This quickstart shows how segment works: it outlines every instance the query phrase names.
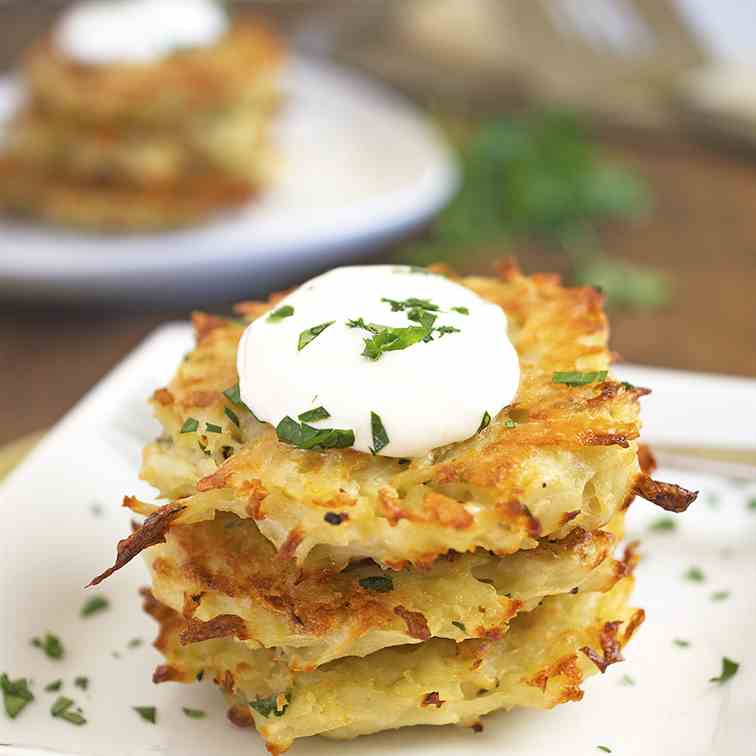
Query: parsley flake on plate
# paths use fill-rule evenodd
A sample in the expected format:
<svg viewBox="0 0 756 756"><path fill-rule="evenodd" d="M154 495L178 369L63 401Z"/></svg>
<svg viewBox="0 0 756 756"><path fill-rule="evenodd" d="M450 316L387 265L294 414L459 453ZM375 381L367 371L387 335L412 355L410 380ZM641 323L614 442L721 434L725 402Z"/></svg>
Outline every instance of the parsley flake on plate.
<svg viewBox="0 0 756 756"><path fill-rule="evenodd" d="M47 632L43 638L36 637L32 639L31 644L36 647L42 650L49 658L58 660L64 656L64 648L62 643L58 637Z"/></svg>
<svg viewBox="0 0 756 756"><path fill-rule="evenodd" d="M104 610L109 607L109 602L107 598L101 595L96 595L89 598L82 607L80 611L80 616L85 618Z"/></svg>
<svg viewBox="0 0 756 756"><path fill-rule="evenodd" d="M676 530L677 524L673 518L669 517L660 517L650 524L649 529L650 530L658 532L667 532Z"/></svg>
<svg viewBox="0 0 756 756"><path fill-rule="evenodd" d="M64 696L61 696L56 699L51 708L50 712L53 717L63 719L72 724L79 726L86 724L87 720L83 716L80 710L71 710L75 705L73 700Z"/></svg>
<svg viewBox="0 0 756 756"><path fill-rule="evenodd" d="M135 712L137 712L142 719L152 724L156 724L157 718L157 712L156 707L152 706L136 706L132 707Z"/></svg>
<svg viewBox="0 0 756 756"><path fill-rule="evenodd" d="M202 710L186 707L182 707L182 711L188 718L195 719L202 719L206 717L206 712Z"/></svg>
<svg viewBox="0 0 756 756"><path fill-rule="evenodd" d="M722 657L722 669L720 675L717 677L713 677L708 680L712 683L723 684L733 677L739 671L739 663L732 660L727 657Z"/></svg>
<svg viewBox="0 0 756 756"><path fill-rule="evenodd" d="M35 699L29 688L29 681L25 678L19 678L15 680L11 680L5 672L0 675L0 691L2 691L3 700L5 711L9 718L15 719L28 704Z"/></svg>
<svg viewBox="0 0 756 756"><path fill-rule="evenodd" d="M705 575L700 567L694 566L687 570L684 574L684 578L692 582L705 582Z"/></svg>

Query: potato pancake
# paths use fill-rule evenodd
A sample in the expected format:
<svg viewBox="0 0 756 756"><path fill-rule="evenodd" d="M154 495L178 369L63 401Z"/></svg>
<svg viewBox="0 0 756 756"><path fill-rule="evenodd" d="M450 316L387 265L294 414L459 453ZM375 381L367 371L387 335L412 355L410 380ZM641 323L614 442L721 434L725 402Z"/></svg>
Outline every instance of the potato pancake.
<svg viewBox="0 0 756 756"><path fill-rule="evenodd" d="M263 315L280 299L240 305L243 322L196 314L197 346L187 355L169 386L156 391L152 403L165 434L145 450L142 477L203 520L212 509L255 519L261 532L286 556L293 556L300 565L325 559L342 565L353 559L368 558L396 570L408 564L426 565L449 550L464 552L482 548L500 556L537 547L539 538L562 539L574 529L598 530L639 493L671 509L684 509L695 495L651 482L638 463L639 398L648 391L607 377L584 386L555 382L556 371L594 371L601 375L609 369L608 331L600 294L591 288L563 288L556 276L524 276L511 265L502 267L500 278L471 277L454 279L503 308L509 319L509 336L519 355L522 380L514 403L494 418L488 427L468 440L436 449L421 458L402 460L360 453L350 449L302 450L280 442L273 427L258 421L235 394L237 345L247 321Z"/></svg>
<svg viewBox="0 0 756 756"><path fill-rule="evenodd" d="M418 643L435 636L460 641L470 638L499 638L507 632L510 620L520 612L532 610L545 596L586 591L607 591L633 568L632 552L621 562L610 556L618 538L612 532L576 530L560 542L542 542L538 548L498 559L485 551L461 555L451 552L424 570L408 568L385 576L373 562L355 562L340 573L328 568L303 576L292 561L277 559L274 546L261 535L253 520L220 513L213 520L182 525L180 516L172 521L164 542L146 550L152 578L152 593L162 603L183 615L190 624L186 642L206 638L222 619L234 625L234 635L252 647L279 648L292 669L311 669L343 656L365 656L388 646ZM621 515L614 524L614 531L621 531ZM130 539L140 541L142 535L137 531Z"/></svg>
<svg viewBox="0 0 756 756"><path fill-rule="evenodd" d="M384 649L365 658L351 657L340 659L314 671L294 672L270 650L253 650L235 639L217 638L187 645L180 640L187 628L186 620L148 595L145 608L160 622L161 631L155 645L167 661L155 671L154 681L190 682L203 677L214 680L224 691L231 706L228 717L239 726L254 726L265 740L271 754L283 753L296 738L319 734L340 739L417 724L436 725L455 724L480 728L479 717L492 711L517 707L544 709L582 698L581 683L585 678L622 659L621 650L644 619L643 611L626 606L634 580L625 577L608 593L588 593L547 598L536 610L521 615L512 621L510 631L499 640L466 640L460 643L436 637L416 645Z"/></svg>
<svg viewBox="0 0 756 756"><path fill-rule="evenodd" d="M28 165L0 156L0 210L17 215L37 217L49 223L96 231L148 231L182 227L204 221L221 211L242 206L257 193L257 188L247 180L220 174L198 174L176 186L172 184L138 188L71 180L59 176L53 171L39 171Z"/></svg>
<svg viewBox="0 0 756 756"><path fill-rule="evenodd" d="M24 74L34 100L47 110L89 123L180 124L187 116L221 110L229 106L249 105L264 110L276 107L279 101L278 74L284 50L282 41L259 20L238 20L216 45L177 52L162 61L147 64L117 63L105 65L87 65L67 57L57 49L51 35L34 45L26 56Z"/></svg>
<svg viewBox="0 0 756 756"><path fill-rule="evenodd" d="M180 189L182 182L212 171L259 185L271 179L271 149L266 136L273 116L249 107L231 108L206 116L189 116L184 124L166 129L148 129L132 126L120 127L80 124L37 109L23 110L9 126L4 150L8 157L36 172L51 172L74 181L89 181L99 185L122 185L150 188Z"/></svg>

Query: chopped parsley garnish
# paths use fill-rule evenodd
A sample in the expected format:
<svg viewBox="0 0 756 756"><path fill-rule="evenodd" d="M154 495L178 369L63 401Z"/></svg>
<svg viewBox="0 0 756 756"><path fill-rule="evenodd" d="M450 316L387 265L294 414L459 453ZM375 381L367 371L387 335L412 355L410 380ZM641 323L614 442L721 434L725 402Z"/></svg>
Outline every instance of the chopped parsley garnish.
<svg viewBox="0 0 756 756"><path fill-rule="evenodd" d="M223 428L219 425L207 422L206 425L206 432L211 433L217 433L219 434L223 432Z"/></svg>
<svg viewBox="0 0 756 756"><path fill-rule="evenodd" d="M320 406L298 415L298 419L302 422L313 422L329 418L330 414L324 407Z"/></svg>
<svg viewBox="0 0 756 756"><path fill-rule="evenodd" d="M70 723L78 726L86 724L86 720L79 711L70 710L74 705L74 701L64 696L59 696L51 707L51 715L56 718L64 719Z"/></svg>
<svg viewBox="0 0 756 756"><path fill-rule="evenodd" d="M419 311L420 325L403 327L392 327L373 323L367 324L363 318L347 321L347 326L351 328L359 328L367 331L373 335L364 339L364 347L362 355L374 361L379 359L385 352L402 350L420 342L432 339L433 325L437 316Z"/></svg>
<svg viewBox="0 0 756 756"><path fill-rule="evenodd" d="M393 312L418 309L428 311L439 311L439 306L434 304L429 299L409 298L405 300L394 300L387 298L382 298L380 302L389 303Z"/></svg>
<svg viewBox="0 0 756 756"><path fill-rule="evenodd" d="M61 659L64 654L64 648L59 638L49 633L48 633L41 639L37 637L33 638L31 642L33 646L40 648L50 659Z"/></svg>
<svg viewBox="0 0 756 756"><path fill-rule="evenodd" d="M738 671L740 664L726 657L722 657L722 669L721 674L717 677L713 677L709 679L709 682L720 684L723 684L733 677Z"/></svg>
<svg viewBox="0 0 756 756"><path fill-rule="evenodd" d="M88 599L82 607L80 611L80 617L88 617L106 609L109 607L109 601L103 595L95 595Z"/></svg>
<svg viewBox="0 0 756 756"><path fill-rule="evenodd" d="M377 413L371 411L371 426L373 445L371 451L374 455L378 453L389 444L390 440L380 417Z"/></svg>
<svg viewBox="0 0 756 756"><path fill-rule="evenodd" d="M591 384L597 382L605 381L609 371L582 372L575 372L571 371L561 372L554 372L552 379L552 383L563 384L570 386L577 386Z"/></svg>
<svg viewBox="0 0 756 756"><path fill-rule="evenodd" d="M336 321L329 321L302 331L299 336L298 343L298 351L302 350L309 344L327 328Z"/></svg>
<svg viewBox="0 0 756 756"><path fill-rule="evenodd" d="M599 750L606 753L612 753L612 751L609 747L602 745L600 745L596 747Z"/></svg>
<svg viewBox="0 0 756 756"><path fill-rule="evenodd" d="M193 417L187 417L184 423L181 427L180 433L194 433L199 427L199 420Z"/></svg>
<svg viewBox="0 0 756 756"><path fill-rule="evenodd" d="M466 633L466 628L465 624L459 621L452 621L452 623L451 624L458 628L461 632Z"/></svg>
<svg viewBox="0 0 756 756"><path fill-rule="evenodd" d="M237 415L234 411L227 407L224 407L224 414L238 427L240 427L240 423L239 419Z"/></svg>
<svg viewBox="0 0 756 756"><path fill-rule="evenodd" d="M479 433L490 425L491 421L491 416L487 410L483 416L481 422L477 431Z"/></svg>
<svg viewBox="0 0 756 756"><path fill-rule="evenodd" d="M335 526L340 525L344 521L348 519L348 517L345 513L327 512L324 516L324 521L330 524Z"/></svg>
<svg viewBox="0 0 756 756"><path fill-rule="evenodd" d="M63 683L62 679L59 679L52 682L45 686L44 690L47 692L55 692L59 691L62 687Z"/></svg>
<svg viewBox="0 0 756 756"><path fill-rule="evenodd" d="M87 690L89 686L89 678L85 676L79 676L75 678L74 683L75 686L83 690Z"/></svg>
<svg viewBox="0 0 756 756"><path fill-rule="evenodd" d="M439 338L446 334L462 332L457 328L453 326L443 325L434 329L434 332L438 334Z"/></svg>
<svg viewBox="0 0 756 756"><path fill-rule="evenodd" d="M469 315L469 309L466 307L461 306L457 307L452 307L451 310L460 314L467 315Z"/></svg>
<svg viewBox="0 0 756 756"><path fill-rule="evenodd" d="M16 680L11 680L5 672L0 675L0 689L2 692L5 711L10 719L15 719L18 715L28 704L34 700L34 696L29 689L29 684L27 678L20 678Z"/></svg>
<svg viewBox="0 0 756 756"><path fill-rule="evenodd" d="M199 421L193 417L189 417L183 424L181 428L180 433L187 433L196 432L199 425Z"/></svg>
<svg viewBox="0 0 756 756"><path fill-rule="evenodd" d="M653 531L663 532L676 530L677 526L676 521L670 517L660 517L650 524L649 529Z"/></svg>
<svg viewBox="0 0 756 756"><path fill-rule="evenodd" d="M134 649L143 645L143 640L144 639L136 637L138 638L133 638L129 641L127 645L129 649Z"/></svg>
<svg viewBox="0 0 756 756"><path fill-rule="evenodd" d="M748 502L747 507L749 510L756 511L756 497L752 497Z"/></svg>
<svg viewBox="0 0 756 756"><path fill-rule="evenodd" d="M705 580L705 576L703 572L700 567L692 566L684 575L684 579L694 582L702 582Z"/></svg>
<svg viewBox="0 0 756 756"><path fill-rule="evenodd" d="M718 591L711 594L711 600L717 602L724 601L730 597L730 591L724 590L722 591Z"/></svg>
<svg viewBox="0 0 756 756"><path fill-rule="evenodd" d="M369 332L372 336L365 338L362 355L374 361L379 359L385 352L403 350L417 343L433 341L434 333L440 337L447 333L454 333L460 331L452 326L443 326L435 327L436 315L433 310L438 308L426 300L409 299L402 302L383 299L392 305L392 310L396 311L411 307L407 313L408 320L418 324L405 327L397 327L365 322L363 318L352 319L347 321L346 325L351 328L359 328Z"/></svg>
<svg viewBox="0 0 756 756"><path fill-rule="evenodd" d="M680 648L687 648L691 645L689 641L682 639L674 639L673 641L674 645Z"/></svg>
<svg viewBox="0 0 756 756"><path fill-rule="evenodd" d="M625 686L634 686L637 684L636 683L635 679L630 676L626 674L621 678L621 684Z"/></svg>
<svg viewBox="0 0 756 756"><path fill-rule="evenodd" d="M223 391L224 396L235 405L244 407L246 406L242 400L240 394L240 389L239 382L233 386Z"/></svg>
<svg viewBox="0 0 756 756"><path fill-rule="evenodd" d="M268 316L267 320L273 322L278 322L294 314L294 308L290 305L284 305L271 312Z"/></svg>
<svg viewBox="0 0 756 756"><path fill-rule="evenodd" d="M321 450L333 448L347 448L353 446L355 441L354 431L347 429L319 429L305 423L300 424L287 415L281 421L276 428L277 437L280 441L305 450Z"/></svg>
<svg viewBox="0 0 756 756"><path fill-rule="evenodd" d="M359 579L359 585L367 590L383 593L393 591L394 587L392 578L388 576L371 576Z"/></svg>
<svg viewBox="0 0 756 756"><path fill-rule="evenodd" d="M267 719L272 714L277 717L283 716L291 700L291 694L287 692L286 694L275 694L267 698L259 698L248 703L252 708Z"/></svg>
<svg viewBox="0 0 756 756"><path fill-rule="evenodd" d="M157 712L156 707L152 706L133 706L133 710L137 712L142 719L152 724L156 724L157 716Z"/></svg>
<svg viewBox="0 0 756 756"><path fill-rule="evenodd" d="M511 418L507 418L505 422L504 423L505 428L510 429L514 429L517 425L516 421L515 421Z"/></svg>
<svg viewBox="0 0 756 756"><path fill-rule="evenodd" d="M206 712L202 710L186 707L182 707L182 711L188 718L195 719L202 719L206 717Z"/></svg>

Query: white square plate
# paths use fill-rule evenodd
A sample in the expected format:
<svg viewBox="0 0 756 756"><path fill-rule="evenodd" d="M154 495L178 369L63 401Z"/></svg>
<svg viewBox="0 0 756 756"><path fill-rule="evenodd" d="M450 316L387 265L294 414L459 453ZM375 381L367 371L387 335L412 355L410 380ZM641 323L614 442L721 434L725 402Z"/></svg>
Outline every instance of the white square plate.
<svg viewBox="0 0 756 756"><path fill-rule="evenodd" d="M0 490L0 672L32 678L35 701L14 721L0 712L0 755L15 756L46 752L95 756L264 754L263 742L252 732L238 730L227 723L222 700L211 685L152 685L150 675L160 658L150 645L156 626L141 612L137 588L147 582L146 568L137 560L108 581L100 591L110 600L110 610L82 619L79 610L89 596L82 587L113 559L116 541L129 532L129 514L118 506L126 492L149 498L154 494L137 476L141 447L158 432L144 399L168 380L192 340L188 326L172 325L158 331L67 415ZM547 712L518 711L487 716L483 734L451 727L406 729L341 744L317 738L297 742L291 753L301 756L341 753L357 756L384 756L388 751L403 756L583 755L599 753L602 745L622 756L729 756L756 752L756 512L748 503L756 496L756 483L738 485L725 479L664 469L657 476L703 492L673 532L653 531L648 526L663 513L641 500L630 510L630 537L644 536L635 605L646 608L647 621L626 652L627 661L588 681L584 701ZM620 376L656 391L643 401L647 441L756 447L756 381L623 366ZM44 692L45 684L62 677L63 692L82 706L88 723L80 728L50 716L50 706L58 694ZM61 661L50 660L29 641L48 631L60 636L67 652ZM719 673L723 655L740 662L740 672L724 686L708 682ZM141 720L132 706L156 705L157 726ZM692 565L702 568L706 580L693 583L682 576ZM184 706L207 710L207 719L193 720L181 713ZM72 685L79 674L92 679L86 693ZM712 600L713 592L730 591L726 600ZM132 638L145 639L139 648L128 647ZM685 649L676 645L674 639L690 641Z"/></svg>

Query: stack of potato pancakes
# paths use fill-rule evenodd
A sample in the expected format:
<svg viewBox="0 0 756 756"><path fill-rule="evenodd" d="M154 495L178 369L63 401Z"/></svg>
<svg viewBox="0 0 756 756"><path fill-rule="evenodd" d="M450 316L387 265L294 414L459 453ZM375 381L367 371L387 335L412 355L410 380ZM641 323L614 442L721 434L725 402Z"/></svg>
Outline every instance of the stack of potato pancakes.
<svg viewBox="0 0 756 756"><path fill-rule="evenodd" d="M245 323L199 314L194 317L197 342L169 386L155 392L152 404L165 433L146 449L142 474L170 502L159 508L127 497L125 504L148 519L118 546L117 564L94 581L98 582L145 549L152 576L145 607L161 624L156 645L167 661L155 671L155 682L213 680L227 697L231 722L258 729L273 754L285 751L296 738L317 734L343 738L414 724L458 724L479 729L482 714L518 706L544 709L582 698L581 680L622 659L622 649L645 618L642 610L628 607L636 558L630 547L621 559L613 555L622 533L624 513L636 494L674 512L684 510L696 494L649 479L650 455L639 452L639 397L648 391L606 377L610 359L601 295L592 289L564 289L555 276L524 277L512 264L501 266L500 278L453 278L504 309L523 373L517 399L474 437L414 459L394 459L347 450L305 451L280 442L273 427L257 420L239 398L235 354ZM268 303L244 303L237 308L247 322L264 314L280 297ZM596 373L591 382L555 382L555 371Z"/></svg>
<svg viewBox="0 0 756 756"><path fill-rule="evenodd" d="M268 134L279 104L278 78L283 51L281 41L257 21L240 19L211 47L179 51L155 63L84 64L69 58L55 46L54 33L36 43L27 53L23 72L28 91L27 101L8 126L0 151L0 209L62 224L98 230L133 231L176 227L202 222L216 212L244 204L265 186L276 163Z"/></svg>

